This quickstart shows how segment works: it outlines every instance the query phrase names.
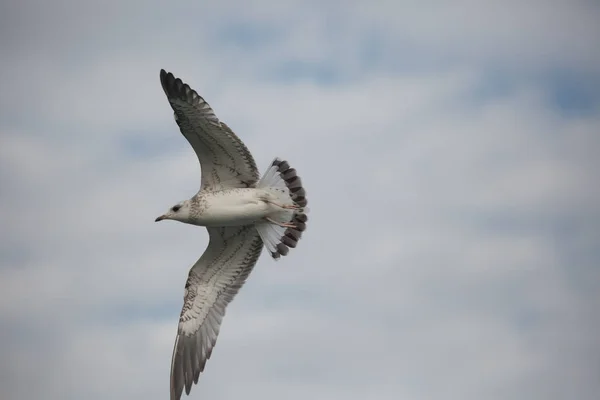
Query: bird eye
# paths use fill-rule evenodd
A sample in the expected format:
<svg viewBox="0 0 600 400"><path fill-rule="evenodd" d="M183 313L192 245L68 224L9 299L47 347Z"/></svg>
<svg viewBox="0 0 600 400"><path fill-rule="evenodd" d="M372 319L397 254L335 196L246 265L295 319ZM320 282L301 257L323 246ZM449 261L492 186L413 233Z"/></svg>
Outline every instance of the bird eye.
<svg viewBox="0 0 600 400"><path fill-rule="evenodd" d="M177 212L181 207L180 205L176 205L172 207L172 211L175 212Z"/></svg>

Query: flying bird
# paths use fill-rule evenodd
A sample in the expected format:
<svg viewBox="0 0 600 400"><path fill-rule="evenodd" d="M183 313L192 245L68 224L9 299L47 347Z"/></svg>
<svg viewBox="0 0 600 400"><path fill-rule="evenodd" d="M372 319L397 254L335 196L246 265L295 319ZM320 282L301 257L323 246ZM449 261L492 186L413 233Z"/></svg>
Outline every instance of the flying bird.
<svg viewBox="0 0 600 400"><path fill-rule="evenodd" d="M242 141L225 123L219 120L208 103L191 88L171 73L160 70L160 80L181 132L193 148L200 162L201 172L200 189L194 196L173 206L155 221L170 220L206 227L209 235L209 244L202 256L190 269L184 292L184 302L180 317L172 356L170 378L170 400L180 400L184 388L188 396L212 353L226 309L246 280L254 267L264 246L275 261L288 253L290 248L295 248L306 226L307 198L301 179L285 160L275 158L264 174L260 177L254 158Z"/></svg>

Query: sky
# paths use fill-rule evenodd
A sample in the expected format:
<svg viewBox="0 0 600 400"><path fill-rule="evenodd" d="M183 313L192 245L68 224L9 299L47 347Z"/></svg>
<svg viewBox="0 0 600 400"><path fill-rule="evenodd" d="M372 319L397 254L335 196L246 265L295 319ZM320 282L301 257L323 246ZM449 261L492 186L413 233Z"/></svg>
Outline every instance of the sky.
<svg viewBox="0 0 600 400"><path fill-rule="evenodd" d="M194 153L178 130L158 79L161 67L172 72L196 89L251 150L262 172L276 156L287 159L301 177L309 197L309 226L297 248L278 263L263 254L248 281L227 309L217 345L189 399L284 399L521 400L596 399L600 388L600 186L598 182L600 138L600 3L591 0L321 1L53 1L0 2L0 399L168 399L170 359L188 270L204 251L208 238L205 229L170 221L157 224L153 220L171 206L197 193L200 169Z"/></svg>

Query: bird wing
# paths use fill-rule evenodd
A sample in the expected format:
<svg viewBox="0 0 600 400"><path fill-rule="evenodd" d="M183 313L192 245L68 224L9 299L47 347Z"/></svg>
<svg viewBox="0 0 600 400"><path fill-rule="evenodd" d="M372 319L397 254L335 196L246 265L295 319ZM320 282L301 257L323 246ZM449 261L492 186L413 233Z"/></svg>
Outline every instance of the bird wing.
<svg viewBox="0 0 600 400"><path fill-rule="evenodd" d="M184 386L189 396L192 383L197 383L200 374L204 369L206 362L210 357L215 345L226 306L231 302L250 274L260 255L263 244L253 224L243 226L208 228L210 239L207 249L191 269L185 287L184 304L181 313L173 352L171 368L171 400L179 400Z"/></svg>
<svg viewBox="0 0 600 400"><path fill-rule="evenodd" d="M258 180L259 174L255 161L246 146L226 124L218 119L209 104L191 88L171 73L161 70L160 75L161 84L175 115L175 119L183 135L188 141L197 155L201 166L201 190L216 191L228 188L235 188L252 187Z"/></svg>

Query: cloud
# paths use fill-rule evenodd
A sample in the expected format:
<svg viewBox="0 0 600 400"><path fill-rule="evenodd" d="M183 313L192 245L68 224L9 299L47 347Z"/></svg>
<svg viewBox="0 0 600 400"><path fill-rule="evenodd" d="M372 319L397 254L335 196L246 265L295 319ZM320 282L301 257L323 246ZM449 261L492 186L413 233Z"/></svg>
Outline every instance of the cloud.
<svg viewBox="0 0 600 400"><path fill-rule="evenodd" d="M200 167L185 140L178 132L158 81L158 69L167 67L198 90L248 145L262 170L274 156L286 157L302 177L308 191L311 211L308 231L293 254L275 265L265 256L228 310L215 352L191 397L444 399L499 398L531 399L590 398L598 391L597 302L600 192L596 184L599 113L596 87L579 103L581 82L574 83L570 113L557 101L553 71L561 71L563 78L596 76L600 62L593 46L598 9L586 2L480 4L466 1L449 6L439 3L377 2L366 8L359 2L327 2L317 11L294 2L221 3L210 8L188 2L159 8L133 1L121 3L24 2L2 11L2 69L9 77L0 96L0 224L0 393L2 398L162 398L167 396L169 364L186 273L207 245L205 230L181 224L156 225L152 220L169 206L196 193Z"/></svg>

